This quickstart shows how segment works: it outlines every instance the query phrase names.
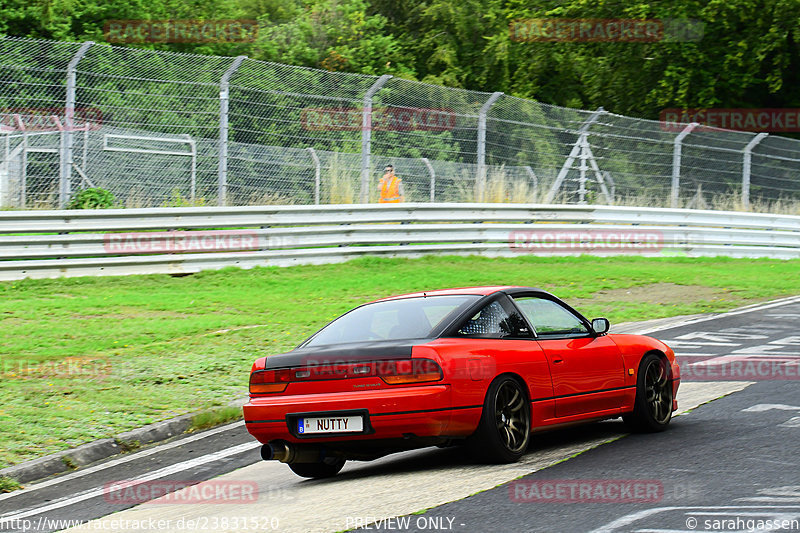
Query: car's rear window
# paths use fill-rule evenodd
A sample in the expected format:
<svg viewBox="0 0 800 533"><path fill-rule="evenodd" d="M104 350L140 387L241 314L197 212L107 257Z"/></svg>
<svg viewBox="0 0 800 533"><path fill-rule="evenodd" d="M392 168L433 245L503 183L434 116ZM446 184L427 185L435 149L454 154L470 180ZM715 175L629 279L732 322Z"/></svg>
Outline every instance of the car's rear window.
<svg viewBox="0 0 800 533"><path fill-rule="evenodd" d="M468 305L481 297L477 295L441 295L437 296L407 298L377 302L358 307L335 320L302 344L301 347L318 346L343 343L420 338L428 338L433 330L447 317L464 306Z"/></svg>

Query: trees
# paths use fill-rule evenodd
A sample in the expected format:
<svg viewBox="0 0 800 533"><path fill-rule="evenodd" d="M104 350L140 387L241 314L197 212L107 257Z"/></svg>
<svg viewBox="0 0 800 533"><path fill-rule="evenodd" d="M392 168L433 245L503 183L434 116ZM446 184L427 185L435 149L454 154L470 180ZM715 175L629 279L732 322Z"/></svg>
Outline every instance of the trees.
<svg viewBox="0 0 800 533"><path fill-rule="evenodd" d="M104 40L103 26L109 19L253 19L259 21L259 35L253 43L143 44L135 46L220 55L245 54L253 58L338 71L381 74L489 92L497 90L554 104L592 109L602 106L609 111L656 119L661 109L673 107L797 107L800 97L794 90L800 80L800 0L678 0L674 2L603 0L460 0L210 0L199 4L191 0L43 0L32 3L27 0L7 0L0 9L0 33L63 40ZM701 39L648 42L526 42L513 39L508 26L516 20L549 19L657 19L680 26L690 20L704 29Z"/></svg>

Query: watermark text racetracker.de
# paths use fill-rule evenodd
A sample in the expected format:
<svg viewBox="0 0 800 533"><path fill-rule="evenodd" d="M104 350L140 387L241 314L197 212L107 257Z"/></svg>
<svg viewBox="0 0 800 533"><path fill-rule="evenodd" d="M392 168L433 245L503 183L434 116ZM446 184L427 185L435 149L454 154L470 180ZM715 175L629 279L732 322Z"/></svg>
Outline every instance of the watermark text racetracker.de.
<svg viewBox="0 0 800 533"><path fill-rule="evenodd" d="M517 42L619 42L640 43L663 42L694 42L702 40L705 26L703 22L691 19L627 19L617 18L603 19L581 18L529 18L512 20L509 24L511 40Z"/></svg>
<svg viewBox="0 0 800 533"><path fill-rule="evenodd" d="M273 235L253 230L204 230L198 231L137 232L129 233L106 233L103 238L105 252L112 254L152 254L175 253L232 252L247 252L292 246L295 241L292 237Z"/></svg>
<svg viewBox="0 0 800 533"><path fill-rule="evenodd" d="M362 109L354 108L304 108L301 113L301 125L303 129L310 131L356 131L363 130L405 132L410 131L433 131L437 132L453 130L456 126L457 116L453 109L445 108L422 108L414 107L395 106L391 107L377 107L372 109L365 123Z"/></svg>
<svg viewBox="0 0 800 533"><path fill-rule="evenodd" d="M299 377L296 373L294 379L320 380L333 379L361 378L368 376L403 375L422 375L441 372L453 379L461 379L480 380L489 379L496 374L496 360L488 361L484 358L469 358L465 360L443 361L431 366L432 361L425 359L375 361L363 363L356 363L344 358L319 358L315 356L302 358L303 373Z"/></svg>
<svg viewBox="0 0 800 533"><path fill-rule="evenodd" d="M183 20L107 20L104 26L104 38L108 43L227 43L254 42L257 38L259 27L258 21L246 19L230 19L210 20L187 19Z"/></svg>
<svg viewBox="0 0 800 533"><path fill-rule="evenodd" d="M7 358L0 357L0 379L26 379L59 378L93 379L108 377L112 371L112 364L108 359L96 356L88 357L69 357L62 359L46 361L31 359Z"/></svg>
<svg viewBox="0 0 800 533"><path fill-rule="evenodd" d="M254 503L258 501L259 493L256 481L226 480L211 480L203 482L199 480L154 480L148 481L122 480L109 482L104 485L103 498L107 503L123 505L133 505L147 502L155 504L231 504Z"/></svg>
<svg viewBox="0 0 800 533"><path fill-rule="evenodd" d="M680 368L681 381L787 381L800 380L800 358L796 357L769 356L768 354L756 356L740 355L729 355L709 358L702 356L686 356L678 354L676 360Z"/></svg>
<svg viewBox="0 0 800 533"><path fill-rule="evenodd" d="M664 497L664 487L662 482L658 480L628 479L551 479L549 480L519 480L512 482L509 486L509 498L515 503L651 503L660 502Z"/></svg>
<svg viewBox="0 0 800 533"><path fill-rule="evenodd" d="M71 107L54 107L22 107L0 108L0 132L7 133L35 133L71 131L81 132L98 130L103 125L103 112L97 108L81 106Z"/></svg>
<svg viewBox="0 0 800 533"><path fill-rule="evenodd" d="M555 253L562 252L582 253L588 252L633 253L656 253L661 252L665 245L664 233L657 230L639 230L635 229L627 230L543 230L514 230L509 233L509 245L513 251L534 253L551 252Z"/></svg>
<svg viewBox="0 0 800 533"><path fill-rule="evenodd" d="M690 124L694 123L693 132L711 131L721 129L754 132L800 132L800 108L677 108L669 108L661 111L660 116L661 129L668 132L680 133Z"/></svg>

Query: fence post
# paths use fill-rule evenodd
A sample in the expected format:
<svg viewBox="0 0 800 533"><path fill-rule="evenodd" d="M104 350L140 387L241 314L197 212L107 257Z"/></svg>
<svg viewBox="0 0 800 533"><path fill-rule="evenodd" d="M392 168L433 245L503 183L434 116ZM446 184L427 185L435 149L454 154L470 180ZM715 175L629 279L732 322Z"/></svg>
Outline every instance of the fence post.
<svg viewBox="0 0 800 533"><path fill-rule="evenodd" d="M570 153L561 168L545 199L545 203L549 204L553 202L557 193L564 181L576 158L580 155L584 164L587 156L584 152L585 145L589 143L587 138L589 129L594 122L596 122L600 115L606 112L603 107L599 107L581 126L578 131L578 138L572 148Z"/></svg>
<svg viewBox="0 0 800 533"><path fill-rule="evenodd" d="M742 204L745 209L749 210L750 206L750 191L751 165L752 151L768 134L763 132L756 135L743 149L743 163L742 186Z"/></svg>
<svg viewBox="0 0 800 533"><path fill-rule="evenodd" d="M197 151L196 142L192 139L190 135L186 134L187 139L190 147L191 153L191 163L190 186L190 196L192 204L195 204L196 200L196 183Z"/></svg>
<svg viewBox="0 0 800 533"><path fill-rule="evenodd" d="M605 180L610 186L610 194L611 198L615 198L616 194L616 190L615 183L613 177L609 171L603 171L603 176Z"/></svg>
<svg viewBox="0 0 800 533"><path fill-rule="evenodd" d="M320 189L321 167L320 160L314 148L309 147L307 149L314 163L315 167L315 186L314 201L315 205L320 205Z"/></svg>
<svg viewBox="0 0 800 533"><path fill-rule="evenodd" d="M73 134L74 124L73 119L75 111L76 97L76 66L94 42L86 41L78 50L72 58L67 67L66 89L63 130L61 138L59 201L59 207L64 208L69 200L71 193L71 169L73 162Z"/></svg>
<svg viewBox="0 0 800 533"><path fill-rule="evenodd" d="M366 93L363 99L362 122L362 142L361 165L361 180L360 203L368 203L369 199L369 181L371 149L372 113L372 97L394 76L388 75L381 75L369 89Z"/></svg>
<svg viewBox="0 0 800 533"><path fill-rule="evenodd" d="M538 192L538 177L530 166L525 166L522 168L524 168L528 175L531 179L532 184L534 193Z"/></svg>
<svg viewBox="0 0 800 533"><path fill-rule="evenodd" d="M479 110L478 121L477 154L477 201L483 201L486 178L486 165L485 161L486 145L486 121L488 112L491 107L504 93L500 92L494 92Z"/></svg>
<svg viewBox="0 0 800 533"><path fill-rule="evenodd" d="M682 150L682 140L698 126L698 123L690 123L677 135L674 141L673 152L672 174L671 185L671 208L678 208L680 180L680 173Z"/></svg>
<svg viewBox="0 0 800 533"><path fill-rule="evenodd" d="M219 99L220 103L219 132L219 138L218 183L218 206L225 206L227 199L227 173L228 151L228 120L229 98L229 82L231 77L239 67L243 61L248 56L237 56L231 65L223 75L220 81L220 86Z"/></svg>
<svg viewBox="0 0 800 533"><path fill-rule="evenodd" d="M0 207L12 206L10 200L5 197L10 195L11 186L10 181L10 141L11 129L6 133L4 142L5 150L5 155L3 161L3 165L0 169Z"/></svg>
<svg viewBox="0 0 800 533"><path fill-rule="evenodd" d="M24 209L27 207L27 159L29 143L28 142L28 132L23 120L19 114L15 114L14 117L17 126L22 133L22 143L20 182L20 207Z"/></svg>
<svg viewBox="0 0 800 533"><path fill-rule="evenodd" d="M588 169L587 159L589 154L588 147L588 142L584 136L581 136L580 142L581 146L579 158L580 159L579 166L579 187L578 191L579 195L579 199L578 203L582 205L586 203L586 182L587 180L586 173Z"/></svg>
<svg viewBox="0 0 800 533"><path fill-rule="evenodd" d="M435 202L435 184L436 176L435 171L428 158L421 158L421 161L424 163L428 170L430 178L430 201L431 203Z"/></svg>

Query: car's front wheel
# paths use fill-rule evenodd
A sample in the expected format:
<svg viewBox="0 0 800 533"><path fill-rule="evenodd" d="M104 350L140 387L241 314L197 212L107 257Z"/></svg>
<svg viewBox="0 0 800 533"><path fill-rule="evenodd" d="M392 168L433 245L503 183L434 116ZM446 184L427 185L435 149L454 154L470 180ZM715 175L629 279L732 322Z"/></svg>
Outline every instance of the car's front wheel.
<svg viewBox="0 0 800 533"><path fill-rule="evenodd" d="M525 392L519 382L510 376L504 376L495 380L490 386L487 392L478 429L468 440L467 444L474 456L482 462L497 463L509 463L518 461L526 451L530 438L531 424L530 403Z"/></svg>
<svg viewBox="0 0 800 533"><path fill-rule="evenodd" d="M669 364L666 359L654 353L649 353L644 356L640 364L637 379L636 394L633 412L622 417L626 424L634 431L647 432L657 432L666 429L672 417L673 393Z"/></svg>
<svg viewBox="0 0 800 533"><path fill-rule="evenodd" d="M302 477L318 479L332 477L336 475L343 467L346 461L345 459L337 458L327 458L320 462L310 463L289 463L290 469L297 475Z"/></svg>

